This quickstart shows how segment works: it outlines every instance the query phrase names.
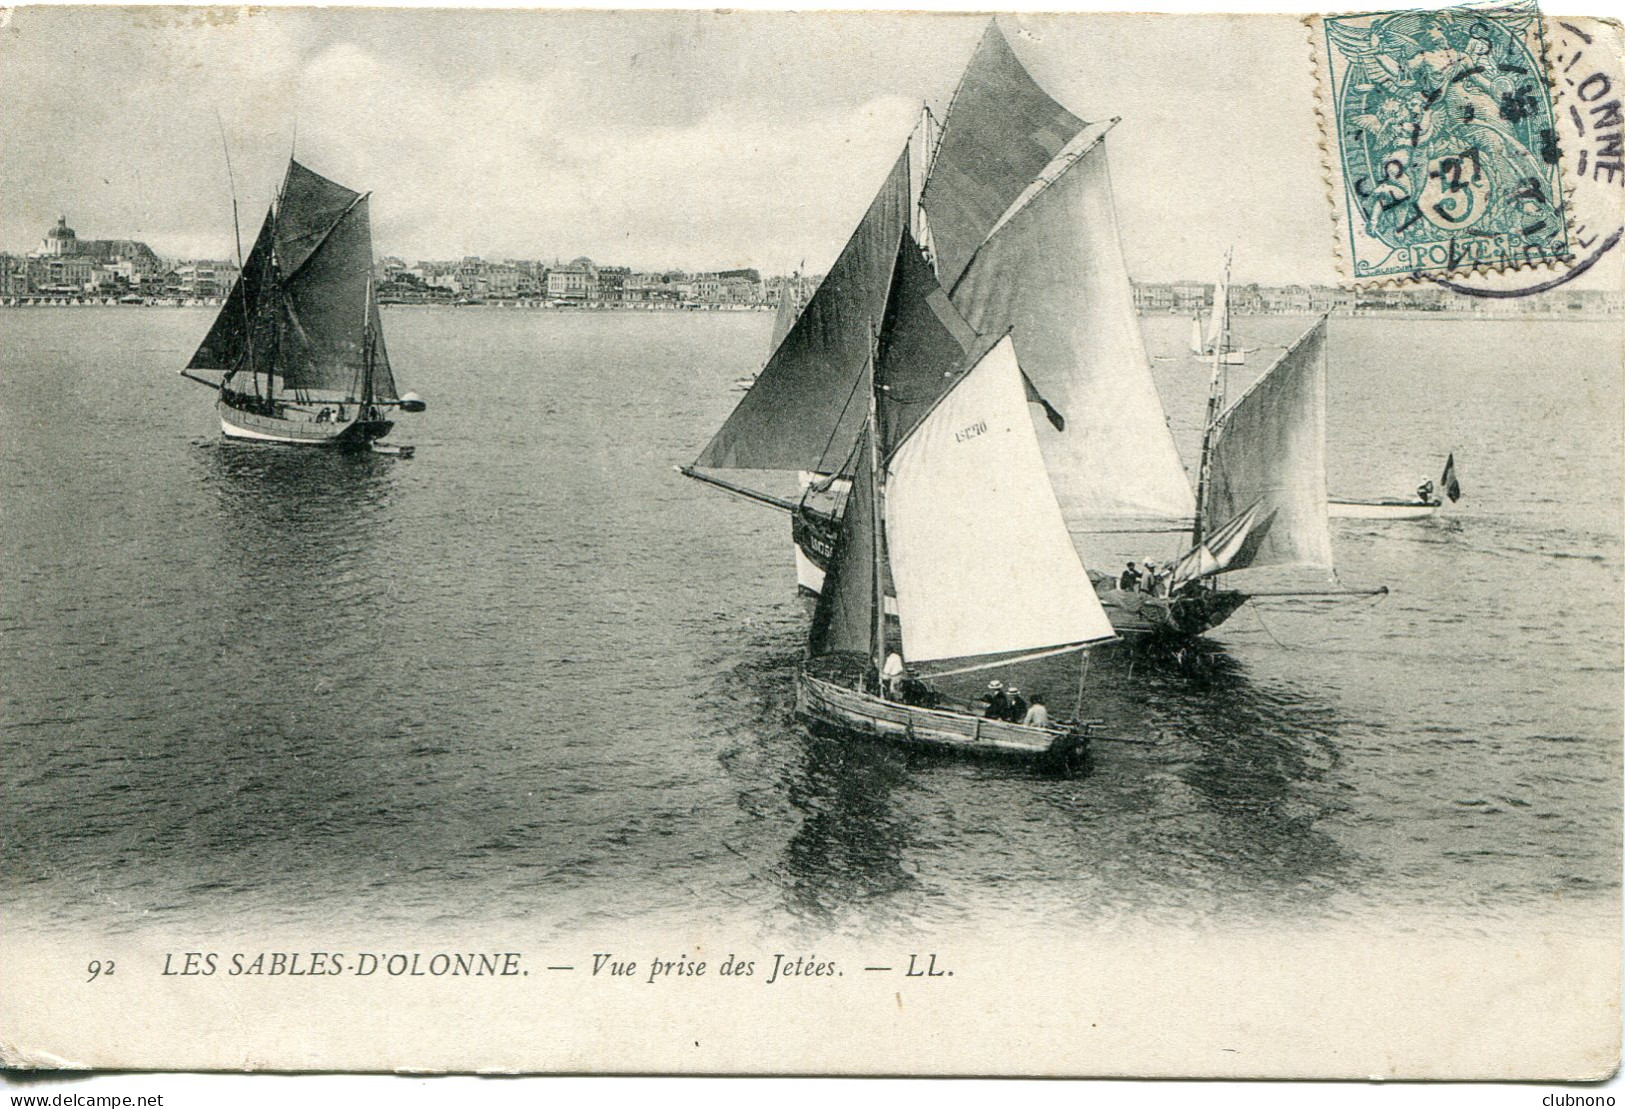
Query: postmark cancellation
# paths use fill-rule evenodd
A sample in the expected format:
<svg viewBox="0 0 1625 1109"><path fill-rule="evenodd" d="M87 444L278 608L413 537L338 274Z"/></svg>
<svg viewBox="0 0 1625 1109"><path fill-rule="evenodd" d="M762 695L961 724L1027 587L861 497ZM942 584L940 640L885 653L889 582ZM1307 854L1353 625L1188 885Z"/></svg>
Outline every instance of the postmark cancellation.
<svg viewBox="0 0 1625 1109"><path fill-rule="evenodd" d="M1356 283L1412 279L1566 263L1571 254L1554 109L1545 61L1542 21L1533 3L1380 12L1309 18L1310 37L1316 58L1322 140L1342 275Z"/></svg>

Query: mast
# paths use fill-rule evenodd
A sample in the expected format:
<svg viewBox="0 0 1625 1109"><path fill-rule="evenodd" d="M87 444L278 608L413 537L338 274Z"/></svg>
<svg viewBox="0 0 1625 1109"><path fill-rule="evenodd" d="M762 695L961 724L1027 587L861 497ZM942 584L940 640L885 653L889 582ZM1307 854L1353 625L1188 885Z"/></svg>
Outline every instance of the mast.
<svg viewBox="0 0 1625 1109"><path fill-rule="evenodd" d="M868 400L869 446L869 474L872 510L871 514L873 570L872 577L872 613L873 621L871 657L877 674L883 671L886 651L885 624L885 560L882 523L883 508L881 498L883 494L880 461L877 366L878 356L878 334L871 319Z"/></svg>
<svg viewBox="0 0 1625 1109"><path fill-rule="evenodd" d="M1191 545L1196 548L1202 541L1204 524L1203 520L1211 474L1211 458L1214 432L1224 408L1227 379L1225 356L1228 347L1230 327L1229 304L1226 296L1213 351L1213 363L1202 445ZM1229 285L1232 249L1227 250L1222 280L1224 285Z"/></svg>
<svg viewBox="0 0 1625 1109"><path fill-rule="evenodd" d="M923 202L924 187L929 178L940 139L935 120L928 103L922 102L920 117L916 130L920 171L917 177L919 188L918 195L911 195L910 221L913 236L931 264L933 274L936 273L935 249L931 239L929 225Z"/></svg>
<svg viewBox="0 0 1625 1109"><path fill-rule="evenodd" d="M239 273L238 281L242 282L245 276L244 261L241 244L239 205L235 191L234 174L229 155L229 147L220 114L216 108L217 125L220 130L232 201L235 247ZM247 304L246 287L242 307L251 383L256 385L256 359L254 355L252 315Z"/></svg>
<svg viewBox="0 0 1625 1109"><path fill-rule="evenodd" d="M273 220L280 222L282 214L282 204L293 169L296 163L290 154L289 167L285 174L284 181L279 188L273 206ZM281 280L282 276L279 255L277 248L278 235L274 230L272 238L272 248L270 266L274 273L278 296L282 295ZM273 398L273 375L274 366L267 366L265 375L266 381L266 398L269 403ZM277 348L278 354L273 356L273 362L280 356L284 345L282 332L280 328L280 317L286 313L279 313L279 324Z"/></svg>
<svg viewBox="0 0 1625 1109"><path fill-rule="evenodd" d="M363 373L361 396L362 409L360 416L365 420L367 409L372 406L373 386L374 339L371 325L371 316L373 292L373 277L369 271L366 294L363 305L362 337Z"/></svg>

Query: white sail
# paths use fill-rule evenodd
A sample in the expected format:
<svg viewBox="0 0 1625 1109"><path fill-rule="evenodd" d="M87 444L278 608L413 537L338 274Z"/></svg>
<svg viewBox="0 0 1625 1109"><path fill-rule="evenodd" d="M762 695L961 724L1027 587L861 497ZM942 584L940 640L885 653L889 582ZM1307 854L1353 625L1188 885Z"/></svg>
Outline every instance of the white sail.
<svg viewBox="0 0 1625 1109"><path fill-rule="evenodd" d="M1257 382L1216 421L1211 454L1209 492L1203 510L1205 527L1213 534L1257 502L1273 519L1267 533L1245 559L1235 558L1227 568L1278 565L1330 570L1333 564L1325 480L1326 320L1323 316Z"/></svg>
<svg viewBox="0 0 1625 1109"><path fill-rule="evenodd" d="M1200 312L1192 316L1189 343L1190 353L1197 355L1203 354L1205 347Z"/></svg>
<svg viewBox="0 0 1625 1109"><path fill-rule="evenodd" d="M1274 512L1265 513L1262 499L1255 501L1241 514L1209 535L1177 561L1172 575L1171 586L1175 588L1189 581L1213 575L1232 568L1240 569L1252 564L1252 559L1274 520Z"/></svg>
<svg viewBox="0 0 1625 1109"><path fill-rule="evenodd" d="M897 600L905 658L913 662L1032 651L1111 638L1114 634L1071 539L1048 477L1028 407L1014 346L1008 335L997 343L913 430L887 463L884 508L887 549Z"/></svg>
<svg viewBox="0 0 1625 1109"><path fill-rule="evenodd" d="M1221 333L1224 328L1228 312L1227 303L1228 296L1227 269L1226 278L1215 285L1214 302L1209 318L1208 327L1204 345L1205 349L1211 351L1218 345L1222 337Z"/></svg>
<svg viewBox="0 0 1625 1109"><path fill-rule="evenodd" d="M1094 519L1190 518L1195 502L1152 378L1118 234L1104 142L1097 142L1002 222L980 248L951 295L955 304L979 333L996 335L1012 328L1020 362L1039 390L1065 417L1065 431L1040 425L1037 435L1066 520L1081 528Z"/></svg>
<svg viewBox="0 0 1625 1109"><path fill-rule="evenodd" d="M779 299L777 304L769 350L769 354L776 350L790 331L799 315L800 305L794 289L799 284L799 273L795 281L787 280L781 282Z"/></svg>

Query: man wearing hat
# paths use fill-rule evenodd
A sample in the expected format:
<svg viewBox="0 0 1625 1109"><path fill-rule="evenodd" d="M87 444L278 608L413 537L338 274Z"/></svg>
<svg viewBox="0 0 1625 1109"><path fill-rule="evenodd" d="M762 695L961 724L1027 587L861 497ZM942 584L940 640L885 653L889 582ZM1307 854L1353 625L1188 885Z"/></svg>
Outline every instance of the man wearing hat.
<svg viewBox="0 0 1625 1109"><path fill-rule="evenodd" d="M1148 594L1153 594L1157 572L1157 563L1153 560L1148 558L1143 561L1144 571L1141 580L1141 590Z"/></svg>
<svg viewBox="0 0 1625 1109"><path fill-rule="evenodd" d="M1003 683L996 679L988 683L988 691L982 699L986 706L985 714L986 719L1000 720L1005 719L1009 709L1009 701L1003 690Z"/></svg>
<svg viewBox="0 0 1625 1109"><path fill-rule="evenodd" d="M1012 684L1008 691L1008 706L1005 719L1014 723L1020 723L1024 720L1029 704L1018 687Z"/></svg>

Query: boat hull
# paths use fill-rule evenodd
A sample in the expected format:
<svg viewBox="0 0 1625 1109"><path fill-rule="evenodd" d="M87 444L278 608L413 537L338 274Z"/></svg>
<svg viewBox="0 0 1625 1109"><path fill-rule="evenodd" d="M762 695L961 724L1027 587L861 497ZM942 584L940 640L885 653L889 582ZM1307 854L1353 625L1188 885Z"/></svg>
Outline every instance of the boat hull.
<svg viewBox="0 0 1625 1109"><path fill-rule="evenodd" d="M1117 634L1126 639L1182 639L1200 635L1223 623L1249 599L1247 594L1234 590L1191 588L1172 598L1156 597L1137 591L1121 591L1115 588L1115 578L1091 573L1099 599ZM836 520L825 513L805 510L792 515L792 530L798 590L813 596L820 594L833 546ZM885 606L889 616L896 616L896 599L888 595Z"/></svg>
<svg viewBox="0 0 1625 1109"><path fill-rule="evenodd" d="M1032 761L1065 772L1082 772L1089 754L1089 733L1067 726L1038 727L992 720L970 714L906 705L860 691L812 674L803 667L796 675L796 712L799 718L848 734L908 746L970 755L1011 757Z"/></svg>
<svg viewBox="0 0 1625 1109"><path fill-rule="evenodd" d="M223 435L236 440L287 445L321 447L336 449L364 449L373 441L387 435L394 423L384 420L316 421L312 419L291 419L280 416L260 414L231 406L222 401L217 404Z"/></svg>
<svg viewBox="0 0 1625 1109"><path fill-rule="evenodd" d="M1408 501L1397 499L1350 500L1335 500L1328 500L1328 515L1332 518L1382 520L1397 520L1426 518L1434 515L1440 506L1439 502Z"/></svg>
<svg viewBox="0 0 1625 1109"><path fill-rule="evenodd" d="M1194 637L1222 624L1249 599L1249 595L1240 591L1197 587L1188 587L1175 597L1158 597L1136 590L1119 590L1112 578L1091 574L1102 607L1119 635L1127 639L1180 639Z"/></svg>

